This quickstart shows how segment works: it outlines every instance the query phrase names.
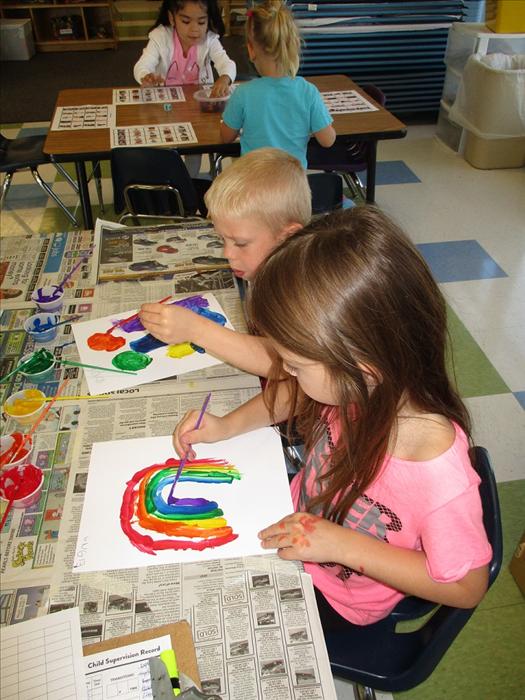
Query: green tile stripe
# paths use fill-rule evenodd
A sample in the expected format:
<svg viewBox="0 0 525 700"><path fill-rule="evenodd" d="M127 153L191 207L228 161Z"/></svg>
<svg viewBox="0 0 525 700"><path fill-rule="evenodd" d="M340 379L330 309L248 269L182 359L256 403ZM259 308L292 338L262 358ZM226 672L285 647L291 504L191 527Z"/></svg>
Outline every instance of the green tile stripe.
<svg viewBox="0 0 525 700"><path fill-rule="evenodd" d="M454 311L448 305L447 309L448 323L452 351L448 358L449 375L455 378L460 395L464 398L501 394L511 392L508 387Z"/></svg>
<svg viewBox="0 0 525 700"><path fill-rule="evenodd" d="M433 673L425 682L409 691L394 694L395 700L503 700L521 697L523 690L523 675L519 660L523 653L523 631L525 627L525 601L508 569L508 563L518 542L525 525L523 517L523 504L525 500L525 480L498 483L498 491L502 516L504 548L501 572L487 595L447 652Z"/></svg>

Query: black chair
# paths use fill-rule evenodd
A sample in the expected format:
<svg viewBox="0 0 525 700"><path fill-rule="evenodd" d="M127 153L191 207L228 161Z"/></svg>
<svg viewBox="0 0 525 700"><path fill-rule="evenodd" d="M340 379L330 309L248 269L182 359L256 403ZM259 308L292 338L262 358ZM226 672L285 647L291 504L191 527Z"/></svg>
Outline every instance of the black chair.
<svg viewBox="0 0 525 700"><path fill-rule="evenodd" d="M78 192L78 187L61 165L53 160L51 156L43 152L43 148L46 137L45 135L37 135L12 139L0 135L0 172L5 173L0 196L0 210L3 205L8 193L14 173L21 170L29 169L35 181L56 203L66 215L75 227L79 227L78 221L47 183L43 180L38 171L38 166L52 163L74 189Z"/></svg>
<svg viewBox="0 0 525 700"><path fill-rule="evenodd" d="M117 214L125 212L119 221L129 218L179 219L183 217L206 216L207 212L204 202L204 194L211 184L210 180L191 178L180 154L175 149L163 149L151 147L121 147L111 151L111 168L114 196L114 209Z"/></svg>
<svg viewBox="0 0 525 700"><path fill-rule="evenodd" d="M351 681L359 686L360 698L375 698L374 689L389 692L400 692L411 689L428 678L456 637L470 618L475 609L463 609L440 605L414 597L407 597L400 602L388 617L374 624L363 626L351 625L337 615L321 595L317 593L322 624L333 674ZM489 567L489 587L493 583L499 572L502 561L502 531L499 504L495 479L486 449L478 446L471 450L472 463L482 481L479 488L483 511L483 521L493 554ZM414 631L396 632L396 623L420 618L434 610L436 611Z"/></svg>
<svg viewBox="0 0 525 700"><path fill-rule="evenodd" d="M358 174L367 170L367 159L370 146L368 141L355 140L350 137L337 140L331 148L323 148L314 139L310 140L307 151L308 170L321 170L327 172L337 172L343 177L353 197L360 196L365 200L366 196L365 186ZM377 103L384 107L386 100L384 93L377 87L371 84L367 84L360 87Z"/></svg>
<svg viewBox="0 0 525 700"><path fill-rule="evenodd" d="M309 173L307 176L312 194L312 213L315 215L327 213L342 207L343 197L343 186L341 177L337 173L327 172L320 173Z"/></svg>

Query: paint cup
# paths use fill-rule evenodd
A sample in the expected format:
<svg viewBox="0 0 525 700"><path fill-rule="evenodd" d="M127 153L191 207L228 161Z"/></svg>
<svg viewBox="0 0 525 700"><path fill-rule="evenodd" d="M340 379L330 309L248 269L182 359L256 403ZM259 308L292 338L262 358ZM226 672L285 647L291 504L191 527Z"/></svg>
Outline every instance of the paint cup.
<svg viewBox="0 0 525 700"><path fill-rule="evenodd" d="M7 398L3 405L3 411L20 425L30 425L34 423L44 408L46 395L41 391L37 389L26 389L16 392Z"/></svg>
<svg viewBox="0 0 525 700"><path fill-rule="evenodd" d="M0 476L0 498L7 501L13 500L12 504L14 508L27 508L37 503L40 497L44 480L44 475L42 469L32 464L28 464L17 467L11 468L3 472Z"/></svg>
<svg viewBox="0 0 525 700"><path fill-rule="evenodd" d="M0 473L8 469L18 466L24 465L28 463L33 449L33 439L29 436L25 441L23 447L19 450L21 444L24 438L24 434L18 431L0 437ZM17 458L13 461L9 461L2 466L4 459L8 452ZM18 451L18 456L15 455Z"/></svg>
<svg viewBox="0 0 525 700"><path fill-rule="evenodd" d="M31 296L31 300L36 303L36 304L41 311L54 312L58 312L62 309L64 298L64 290L56 285L47 285L34 290Z"/></svg>
<svg viewBox="0 0 525 700"><path fill-rule="evenodd" d="M58 333L58 329L55 324L59 323L60 315L49 313L38 313L28 317L24 323L24 330L37 342L48 342L54 339ZM49 324L53 325L49 328L45 328ZM44 326L44 330L39 330Z"/></svg>
<svg viewBox="0 0 525 700"><path fill-rule="evenodd" d="M19 370L19 373L25 377L31 382L36 384L47 381L52 377L56 364L56 359L50 351L43 348L35 353L29 353L21 358L21 363L28 361L31 358L33 358L29 366Z"/></svg>

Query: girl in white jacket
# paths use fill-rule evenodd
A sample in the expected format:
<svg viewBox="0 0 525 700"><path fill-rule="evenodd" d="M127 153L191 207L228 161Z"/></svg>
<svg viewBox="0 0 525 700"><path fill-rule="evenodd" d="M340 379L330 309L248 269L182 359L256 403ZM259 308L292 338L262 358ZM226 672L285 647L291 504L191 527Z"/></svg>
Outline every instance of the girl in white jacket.
<svg viewBox="0 0 525 700"><path fill-rule="evenodd" d="M234 62L229 58L220 41L220 36L224 35L224 26L217 0L163 0L157 21L149 34L149 41L134 68L134 76L138 83L144 86L194 84L213 84L211 95L215 97L226 95L236 76L236 67ZM219 77L214 83L212 69L212 62Z"/></svg>

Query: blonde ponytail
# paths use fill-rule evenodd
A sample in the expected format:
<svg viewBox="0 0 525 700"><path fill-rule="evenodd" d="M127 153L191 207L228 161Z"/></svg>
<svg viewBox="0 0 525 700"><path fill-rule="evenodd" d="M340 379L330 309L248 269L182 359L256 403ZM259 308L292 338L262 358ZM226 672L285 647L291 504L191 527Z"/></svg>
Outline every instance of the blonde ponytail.
<svg viewBox="0 0 525 700"><path fill-rule="evenodd" d="M301 40L298 28L294 21L292 13L282 0L267 0L247 12L246 32L247 40L254 42L264 50L273 59L280 70L289 77L295 77L299 68Z"/></svg>

